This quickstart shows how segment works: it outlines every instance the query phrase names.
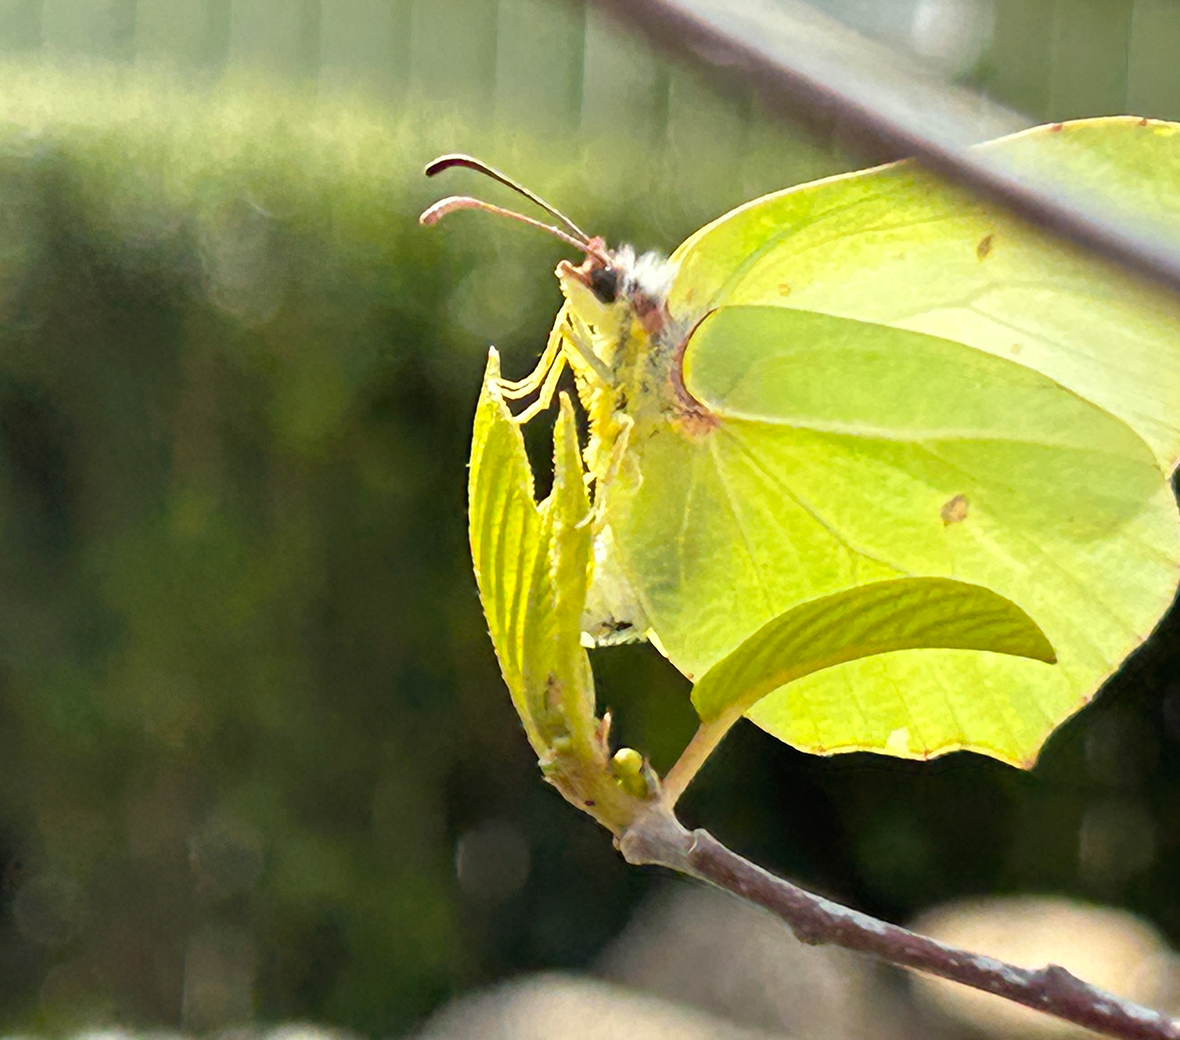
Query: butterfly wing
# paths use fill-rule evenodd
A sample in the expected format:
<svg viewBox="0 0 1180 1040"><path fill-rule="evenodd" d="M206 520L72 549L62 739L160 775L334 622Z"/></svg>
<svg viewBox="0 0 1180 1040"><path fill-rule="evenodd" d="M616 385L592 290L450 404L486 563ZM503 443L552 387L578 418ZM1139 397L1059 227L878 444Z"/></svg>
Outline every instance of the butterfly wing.
<svg viewBox="0 0 1180 1040"><path fill-rule="evenodd" d="M1042 627L1058 653L1057 665L969 651L903 650L823 670L769 695L748 713L757 723L797 747L818 752L869 749L918 758L964 747L1027 766L1051 730L1085 702L1153 628L1173 598L1180 559L1176 505L1167 481L1180 449L1180 307L1172 296L1045 236L1008 214L903 163L812 184L757 200L705 227L676 250L679 272L668 301L673 320L692 332L683 349L682 385L702 407L687 418L649 366L617 395L632 424L625 456L598 487L599 547L614 597L631 600L653 639L688 676L699 676L771 617L801 602L862 583L905 575L946 576L984 585L1015 601ZM1108 118L1033 131L990 144L1012 162L1064 170L1075 190L1101 189L1180 234L1179 128L1152 121Z"/></svg>
<svg viewBox="0 0 1180 1040"><path fill-rule="evenodd" d="M837 666L783 688L755 705L749 717L788 743L817 753L868 748L918 758L964 747L1027 765L1052 728L1083 704L1151 630L1173 596L1180 550L1175 502L1151 448L1130 426L1038 372L953 341L892 327L782 307L728 305L710 314L693 333L684 356L684 386L712 418L712 424L640 421L631 435L632 469L610 489L608 515L621 563L664 650L686 674L698 676L763 623L800 602L870 581L912 575L949 577L989 587L1026 609L1057 651L1058 665L969 651L903 651Z"/></svg>
<svg viewBox="0 0 1180 1040"><path fill-rule="evenodd" d="M1180 451L1180 306L1174 294L1132 278L1114 266L1041 233L1004 210L945 183L908 162L833 178L754 200L701 229L675 252L681 267L669 302L674 313L696 315L726 304L762 304L814 311L928 333L972 346L1039 371L1135 428L1170 473ZM1180 239L1180 124L1117 116L1031 130L984 146L1034 177L1049 169L1081 199L1090 194L1135 222L1149 221L1154 232Z"/></svg>

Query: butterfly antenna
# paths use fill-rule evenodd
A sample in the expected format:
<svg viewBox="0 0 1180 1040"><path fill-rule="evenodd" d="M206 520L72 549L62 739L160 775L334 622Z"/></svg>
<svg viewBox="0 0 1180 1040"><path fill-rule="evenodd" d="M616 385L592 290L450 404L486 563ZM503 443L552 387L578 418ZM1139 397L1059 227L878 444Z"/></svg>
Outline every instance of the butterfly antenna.
<svg viewBox="0 0 1180 1040"><path fill-rule="evenodd" d="M419 223L428 226L433 225L449 214L461 210L481 210L512 219L544 231L573 246L580 251L596 258L606 265L611 267L612 261L610 256L599 248L590 240L576 238L561 229L512 210L501 207L476 198L465 196L451 196L438 201L426 209L419 217Z"/></svg>
<svg viewBox="0 0 1180 1040"><path fill-rule="evenodd" d="M588 243L591 239L580 227L559 210L535 193L497 169L469 155L458 153L439 156L425 167L426 176L431 177L449 168L462 167L478 172L494 180L524 196L561 222L580 239L582 243Z"/></svg>

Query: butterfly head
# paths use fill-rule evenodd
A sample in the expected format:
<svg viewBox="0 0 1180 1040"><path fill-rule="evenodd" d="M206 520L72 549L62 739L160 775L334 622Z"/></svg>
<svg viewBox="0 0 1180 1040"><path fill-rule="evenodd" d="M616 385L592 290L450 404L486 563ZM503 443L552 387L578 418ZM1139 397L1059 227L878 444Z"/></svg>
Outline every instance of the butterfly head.
<svg viewBox="0 0 1180 1040"><path fill-rule="evenodd" d="M521 194L550 214L564 227L550 224L469 196L452 196L433 203L419 218L422 224L432 225L449 213L462 209L477 209L513 219L545 231L581 251L584 256L583 262L577 265L565 260L559 263L556 272L564 294L581 313L606 315L623 307L631 311L649 331L654 333L664 324L667 298L677 266L656 252L638 255L629 244L615 249L609 248L601 237L588 235L569 218L542 198L503 173L468 155L450 154L436 159L425 168L426 176L433 176L449 168L459 166L477 171Z"/></svg>
<svg viewBox="0 0 1180 1040"><path fill-rule="evenodd" d="M584 313L594 311L595 306L604 311L624 309L632 313L650 333L655 333L664 325L667 313L667 300L677 266L657 252L638 254L627 244L608 250L599 238L592 243L598 248L587 252L580 266L564 260L559 263L556 272L564 294Z"/></svg>

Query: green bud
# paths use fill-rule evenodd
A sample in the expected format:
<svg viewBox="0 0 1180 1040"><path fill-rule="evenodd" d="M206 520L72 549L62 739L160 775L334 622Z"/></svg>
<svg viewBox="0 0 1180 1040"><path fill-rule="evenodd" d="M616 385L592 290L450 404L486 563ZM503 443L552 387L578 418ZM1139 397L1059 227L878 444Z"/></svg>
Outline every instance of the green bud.
<svg viewBox="0 0 1180 1040"><path fill-rule="evenodd" d="M649 794L643 756L634 748L624 747L616 751L611 761L612 773L621 786L630 794L639 798L646 798Z"/></svg>
<svg viewBox="0 0 1180 1040"><path fill-rule="evenodd" d="M637 776L641 773L643 766L643 757L636 749L624 747L616 751L612 759L612 770L617 778L622 779L629 776Z"/></svg>

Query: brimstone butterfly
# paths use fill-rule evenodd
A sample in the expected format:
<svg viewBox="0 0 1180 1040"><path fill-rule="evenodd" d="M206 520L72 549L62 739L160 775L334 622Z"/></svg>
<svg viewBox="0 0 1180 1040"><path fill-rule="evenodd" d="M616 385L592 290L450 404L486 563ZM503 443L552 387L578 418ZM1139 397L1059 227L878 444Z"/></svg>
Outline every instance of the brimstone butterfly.
<svg viewBox="0 0 1180 1040"><path fill-rule="evenodd" d="M1057 664L977 650L901 650L836 665L781 687L747 712L757 724L795 747L821 753L868 749L916 759L965 748L1027 767L1054 727L1084 704L1152 630L1174 597L1180 560L1180 528L1169 480L1180 449L1180 307L1172 297L1047 237L1003 211L935 179L909 162L791 188L741 206L693 235L667 259L608 247L547 206L568 230L549 228L586 254L580 267L564 261L556 271L566 300L535 372L499 388L510 399L538 396L518 417L525 422L550 404L563 366L571 367L590 426L584 464L594 487L594 574L583 627L590 643L646 635L690 678L698 678L765 623L793 606L872 581L913 576L952 578L993 589L1025 610L1052 642ZM1070 184L1109 189L1147 212L1180 215L1180 127L1120 117L1042 128L990 143L1016 161L1055 164ZM496 208L469 198L450 198L423 214L428 224L456 208ZM444 156L428 173L472 160Z"/></svg>

